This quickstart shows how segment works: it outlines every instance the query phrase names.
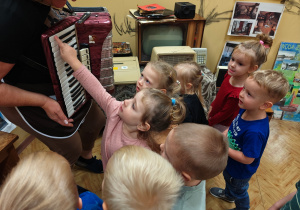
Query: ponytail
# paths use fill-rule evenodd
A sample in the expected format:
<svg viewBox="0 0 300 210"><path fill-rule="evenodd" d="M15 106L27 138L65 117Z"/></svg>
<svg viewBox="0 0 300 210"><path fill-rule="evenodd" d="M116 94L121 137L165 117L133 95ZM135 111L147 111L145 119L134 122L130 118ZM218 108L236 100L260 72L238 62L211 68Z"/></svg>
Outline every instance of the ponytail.
<svg viewBox="0 0 300 210"><path fill-rule="evenodd" d="M252 57L252 66L257 65L259 67L264 63L267 61L267 55L273 43L273 39L269 36L265 34L259 34L256 36L256 40L254 40L243 42L236 47L235 50L239 50L242 52L248 53L247 52L247 50L250 50L254 52L254 56L251 52L247 54Z"/></svg>
<svg viewBox="0 0 300 210"><path fill-rule="evenodd" d="M186 109L182 98L177 96L171 99L170 97L165 94L160 90L152 88L142 89L144 95L142 100L145 108L145 112L141 118L142 123L146 123L146 122L150 125L150 129L147 131L139 131L138 136L139 139L143 139L147 141L149 147L154 151L159 151L159 146L151 134L163 131L169 128L173 124L178 124L182 122L185 118Z"/></svg>
<svg viewBox="0 0 300 210"><path fill-rule="evenodd" d="M184 105L183 99L182 97L178 97L176 98L171 98L172 102L172 108L170 113L171 119L171 123L172 125L177 124L179 124L183 122L185 118L186 110L185 103Z"/></svg>

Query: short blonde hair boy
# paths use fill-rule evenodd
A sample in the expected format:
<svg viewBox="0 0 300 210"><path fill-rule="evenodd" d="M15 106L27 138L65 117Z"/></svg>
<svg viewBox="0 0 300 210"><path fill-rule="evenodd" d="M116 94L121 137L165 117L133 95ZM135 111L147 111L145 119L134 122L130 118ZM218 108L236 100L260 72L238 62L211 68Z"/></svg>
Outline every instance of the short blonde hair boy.
<svg viewBox="0 0 300 210"><path fill-rule="evenodd" d="M0 192L0 199L1 209L6 209L21 210L25 209L36 210L52 210L56 209L73 210L77 209L79 198L76 184L68 161L60 155L54 152L38 152L30 154L22 159L7 177L2 186Z"/></svg>
<svg viewBox="0 0 300 210"><path fill-rule="evenodd" d="M112 210L126 209L135 210L145 209L149 210L160 209L162 210L171 209L176 200L181 187L183 184L181 177L175 170L170 163L159 155L150 150L136 146L125 146L113 154L113 155L108 162L104 176L103 185L103 199L105 203L104 206L107 205L107 209Z"/></svg>
<svg viewBox="0 0 300 210"><path fill-rule="evenodd" d="M249 77L250 78L257 82L258 85L266 90L268 94L269 100L274 103L278 102L279 101L285 96L289 89L289 84L287 80L282 73L277 71L271 70L260 70L252 73Z"/></svg>
<svg viewBox="0 0 300 210"><path fill-rule="evenodd" d="M227 164L228 156L228 142L224 135L220 132L214 128L206 125L191 123L184 123L173 129L174 130L171 134L171 138L173 153L172 157L176 157L176 160L170 160L177 171L184 172L188 173L192 179L197 180L206 180L214 177L221 173L225 168Z"/></svg>

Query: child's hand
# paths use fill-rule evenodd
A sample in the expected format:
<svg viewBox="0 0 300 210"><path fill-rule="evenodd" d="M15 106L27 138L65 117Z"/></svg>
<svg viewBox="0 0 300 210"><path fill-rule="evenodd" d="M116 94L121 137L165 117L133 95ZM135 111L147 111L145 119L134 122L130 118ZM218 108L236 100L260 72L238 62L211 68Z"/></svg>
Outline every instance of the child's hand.
<svg viewBox="0 0 300 210"><path fill-rule="evenodd" d="M81 67L82 66L81 62L77 59L77 54L76 50L67 44L62 42L56 35L55 37L54 37L60 48L60 54L64 61L68 63L72 68L75 71Z"/></svg>
<svg viewBox="0 0 300 210"><path fill-rule="evenodd" d="M210 106L208 111L208 115L209 117L211 110L212 112L212 106Z"/></svg>

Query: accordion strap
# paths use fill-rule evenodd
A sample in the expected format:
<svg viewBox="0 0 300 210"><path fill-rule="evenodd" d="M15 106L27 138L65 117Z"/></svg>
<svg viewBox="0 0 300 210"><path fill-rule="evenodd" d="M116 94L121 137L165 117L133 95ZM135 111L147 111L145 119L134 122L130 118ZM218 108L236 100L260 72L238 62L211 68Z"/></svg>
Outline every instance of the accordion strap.
<svg viewBox="0 0 300 210"><path fill-rule="evenodd" d="M38 70L40 72L48 74L49 70L47 67L27 57L23 55L21 55L20 59L19 57L19 61L20 61L36 70Z"/></svg>

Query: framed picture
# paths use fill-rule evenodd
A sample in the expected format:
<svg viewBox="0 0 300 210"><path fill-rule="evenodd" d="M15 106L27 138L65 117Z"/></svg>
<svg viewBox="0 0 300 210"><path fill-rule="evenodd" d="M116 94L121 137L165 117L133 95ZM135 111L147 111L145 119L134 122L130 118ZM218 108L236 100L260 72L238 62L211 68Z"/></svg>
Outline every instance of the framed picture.
<svg viewBox="0 0 300 210"><path fill-rule="evenodd" d="M267 34L274 39L284 8L284 4L265 3L259 2L251 2L237 1L234 7L232 17L228 31L227 35L238 36L247 36L254 37L258 34L262 33Z"/></svg>
<svg viewBox="0 0 300 210"><path fill-rule="evenodd" d="M218 66L225 66L227 67L234 49L239 43L240 45L240 42L228 41L226 42L221 55Z"/></svg>

